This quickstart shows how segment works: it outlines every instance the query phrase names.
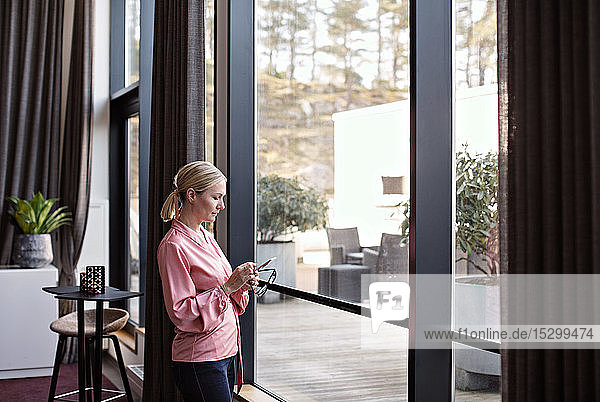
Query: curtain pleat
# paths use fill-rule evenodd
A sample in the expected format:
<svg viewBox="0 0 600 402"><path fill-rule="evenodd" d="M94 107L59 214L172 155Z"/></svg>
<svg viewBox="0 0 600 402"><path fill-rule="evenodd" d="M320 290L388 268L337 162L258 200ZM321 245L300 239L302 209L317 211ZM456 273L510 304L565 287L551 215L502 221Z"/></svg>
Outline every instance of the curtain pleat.
<svg viewBox="0 0 600 402"><path fill-rule="evenodd" d="M13 0L0 2L0 100L0 234L0 264L10 264L15 227L10 223L5 197L12 196L29 199L38 190L47 198L59 197L58 184L60 129L60 115L62 51L63 0L50 0L42 2Z"/></svg>
<svg viewBox="0 0 600 402"><path fill-rule="evenodd" d="M599 37L600 6L593 1L529 0L498 0L499 45L500 145L499 161L500 175L499 207L501 239L501 272L511 274L599 274L600 270L600 118L600 58ZM595 350L516 350L504 349L502 353L502 396L504 401L541 401L596 400L600 390L600 353ZM534 317L528 316L528 297L543 297L515 292L510 294L503 288L503 319L509 306L519 306L519 316L531 323ZM566 315L577 318L582 310L593 306L579 306L579 311L563 311ZM544 299L551 305L552 291Z"/></svg>
<svg viewBox="0 0 600 402"><path fill-rule="evenodd" d="M162 285L157 266L156 253L160 241L170 226L161 222L160 211L164 200L173 190L172 180L178 169L189 161L204 160L204 8L202 0L188 0L177 3L165 0L156 0L155 7L152 85L152 105L149 178L148 221L148 247L146 275L146 326L143 401L171 401L182 400L176 388L169 366L171 359L171 346L174 335L174 327L166 313L162 293Z"/></svg>

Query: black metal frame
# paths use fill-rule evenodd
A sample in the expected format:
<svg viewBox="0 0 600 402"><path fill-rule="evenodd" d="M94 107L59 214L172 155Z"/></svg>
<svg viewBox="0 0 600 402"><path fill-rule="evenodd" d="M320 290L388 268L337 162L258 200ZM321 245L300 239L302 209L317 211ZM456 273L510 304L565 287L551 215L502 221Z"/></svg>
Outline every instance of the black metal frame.
<svg viewBox="0 0 600 402"><path fill-rule="evenodd" d="M228 117L227 168L229 189L227 222L229 223L227 229L228 244L237 246L228 248L228 257L234 267L245 261L255 261L255 183L256 179L255 168L255 150L256 146L254 113L255 109L254 50L254 1L231 0L227 8L228 16L228 66L227 92L228 109L217 113L226 112ZM242 334L242 348L244 367L244 378L246 382L254 383L256 361L255 357L256 343L255 335L256 321L256 309L254 297L252 298L240 320ZM215 2L218 24L222 15L221 2ZM216 156L221 154L217 148Z"/></svg>
<svg viewBox="0 0 600 402"><path fill-rule="evenodd" d="M454 259L454 216L453 81L453 2L445 0L410 0L410 52L411 158L410 237L409 242L410 274L441 274L448 278L448 285L435 296L438 308L434 311L421 309L432 296L419 289L419 283L411 283L411 299L408 374L408 395L410 401L453 401L454 381L451 344L444 349L432 350L415 347L416 334L429 324L437 324L438 328L451 329L452 291L452 263Z"/></svg>
<svg viewBox="0 0 600 402"><path fill-rule="evenodd" d="M140 136L139 140L140 210L139 236L140 258L140 291L144 292L146 279L147 229L148 201L149 156L150 148L151 85L154 6L154 0L142 0L140 4L140 80L124 89L125 29L125 0L111 0L110 35L110 91L111 95L110 108L110 154L109 158L110 188L110 229L109 233L110 255L110 285L118 288L129 289L128 247L129 241L128 191L127 186L129 181L126 174L128 147L125 122L130 117L139 113L139 126ZM139 326L145 326L145 298L141 297L139 303ZM116 302L116 306L126 308L125 302Z"/></svg>

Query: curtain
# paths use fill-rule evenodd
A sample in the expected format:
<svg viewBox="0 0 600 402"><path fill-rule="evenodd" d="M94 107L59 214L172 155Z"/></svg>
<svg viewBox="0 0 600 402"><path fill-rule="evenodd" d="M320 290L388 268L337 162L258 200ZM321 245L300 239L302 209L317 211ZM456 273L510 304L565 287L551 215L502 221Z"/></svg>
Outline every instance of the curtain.
<svg viewBox="0 0 600 402"><path fill-rule="evenodd" d="M162 223L160 212L163 202L173 190L172 180L179 168L190 161L204 160L204 11L203 0L188 0L176 3L165 0L156 0L155 7L152 88L152 102L148 210L148 248L146 274L146 326L143 401L169 401L182 400L177 390L169 368L171 357L171 346L174 335L174 327L166 313L162 293L162 286L156 259L157 247L170 225Z"/></svg>
<svg viewBox="0 0 600 402"><path fill-rule="evenodd" d="M0 234L0 264L10 264L15 227L9 221L7 195L31 199L33 193L40 191L47 199L59 196L58 172L59 165L61 84L62 58L63 0L29 1L12 0L0 2L0 99ZM65 205L65 200L61 198L60 204Z"/></svg>
<svg viewBox="0 0 600 402"><path fill-rule="evenodd" d="M511 274L600 274L600 113L600 27L600 4L594 1L530 0L499 0L498 13L499 33L500 123L500 196L499 205L501 236L501 271ZM502 392L504 401L537 401L596 400L600 392L600 353L596 350L515 350L502 350ZM514 294L503 294L503 309L507 301L519 303ZM527 313L527 303L521 303L521 309Z"/></svg>

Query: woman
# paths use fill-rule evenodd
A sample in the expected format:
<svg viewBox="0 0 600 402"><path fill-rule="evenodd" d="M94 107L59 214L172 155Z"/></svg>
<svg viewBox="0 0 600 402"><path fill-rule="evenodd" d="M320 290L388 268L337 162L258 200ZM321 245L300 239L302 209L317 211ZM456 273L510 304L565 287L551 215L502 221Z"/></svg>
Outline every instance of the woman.
<svg viewBox="0 0 600 402"><path fill-rule="evenodd" d="M171 228L165 235L158 248L158 262L167 312L175 327L176 334L172 346L172 366L175 380L186 401L231 401L236 371L238 376L238 385L241 385L241 366L236 370L237 357L241 357L241 348L238 316L244 312L249 299L248 293L258 282L254 263L246 262L233 270L216 241L202 226L202 222L214 222L218 213L225 208L223 199L226 191L226 178L218 169L208 162L197 161L187 164L179 170L174 179L175 190L166 199L160 214L164 221L173 220Z"/></svg>

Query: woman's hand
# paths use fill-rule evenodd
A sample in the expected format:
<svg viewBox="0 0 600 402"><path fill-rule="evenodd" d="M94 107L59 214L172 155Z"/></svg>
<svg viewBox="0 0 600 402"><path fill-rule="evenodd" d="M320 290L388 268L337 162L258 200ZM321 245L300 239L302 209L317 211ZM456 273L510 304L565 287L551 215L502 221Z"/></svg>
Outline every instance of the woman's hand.
<svg viewBox="0 0 600 402"><path fill-rule="evenodd" d="M229 279L222 285L225 292L229 295L234 292L241 288L244 290L249 290L258 284L258 275L255 271L256 264L253 262L246 262L235 268L233 272Z"/></svg>

